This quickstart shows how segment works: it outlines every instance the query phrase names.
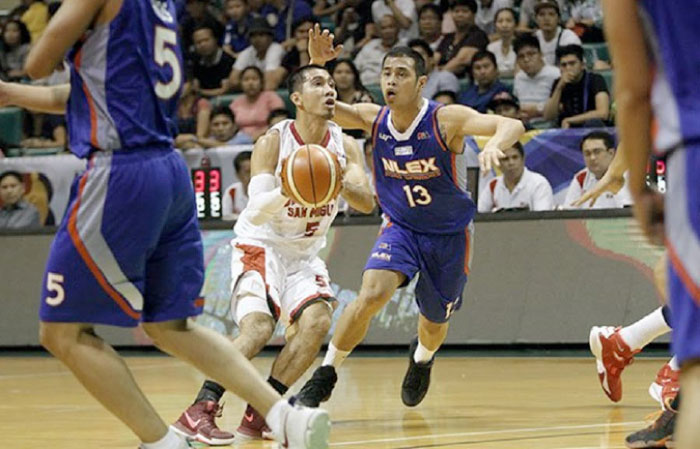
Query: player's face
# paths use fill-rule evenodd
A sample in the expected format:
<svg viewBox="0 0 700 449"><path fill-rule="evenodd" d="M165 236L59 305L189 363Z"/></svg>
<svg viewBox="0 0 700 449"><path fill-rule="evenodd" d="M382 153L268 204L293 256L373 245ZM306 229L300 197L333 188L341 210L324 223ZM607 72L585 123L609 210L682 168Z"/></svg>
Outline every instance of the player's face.
<svg viewBox="0 0 700 449"><path fill-rule="evenodd" d="M582 146L582 151L586 167L599 179L604 175L612 161L614 156L614 150L606 148L605 142L601 139L587 139Z"/></svg>
<svg viewBox="0 0 700 449"><path fill-rule="evenodd" d="M544 31L552 31L556 29L558 25L559 21L559 16L554 8L546 7L548 8L542 8L536 16L536 22L539 28Z"/></svg>
<svg viewBox="0 0 700 449"><path fill-rule="evenodd" d="M524 160L517 148L512 147L504 151L505 157L500 159L502 169L505 177L511 179L516 179L520 177L524 170Z"/></svg>
<svg viewBox="0 0 700 449"><path fill-rule="evenodd" d="M417 80L413 58L405 56L391 57L386 59L382 68L381 79L380 81L384 98L387 105L392 109L405 105L416 105L421 98L421 91L426 79L425 75Z"/></svg>
<svg viewBox="0 0 700 449"><path fill-rule="evenodd" d="M253 70L246 70L243 74L241 78L241 88L243 93L251 97L257 96L262 90L263 85L263 81L260 77L257 71Z"/></svg>
<svg viewBox="0 0 700 449"><path fill-rule="evenodd" d="M454 22L457 29L464 29L474 25L475 18L474 14L469 7L459 5L453 8L452 13Z"/></svg>
<svg viewBox="0 0 700 449"><path fill-rule="evenodd" d="M217 43L215 39L212 31L208 29L201 29L193 32L193 39L195 47L196 52L201 56L211 56L216 52L217 48Z"/></svg>
<svg viewBox="0 0 700 449"><path fill-rule="evenodd" d="M211 133L214 138L215 139L220 142L226 142L230 140L235 134L235 124L231 120L229 116L221 114L214 117L211 122Z"/></svg>
<svg viewBox="0 0 700 449"><path fill-rule="evenodd" d="M515 27L515 18L511 12L506 10L501 12L497 17L495 22L495 26L498 33L502 36L509 36L513 34Z"/></svg>
<svg viewBox="0 0 700 449"><path fill-rule="evenodd" d="M496 67L492 60L488 58L482 58L472 64L472 75L475 81L478 86L489 86L498 78L498 72Z"/></svg>
<svg viewBox="0 0 700 449"><path fill-rule="evenodd" d="M326 119L330 119L334 116L337 93L335 87L335 81L327 71L320 69L313 69L308 71L304 74L305 78L300 94L301 102L301 109L306 112L313 115L320 116Z"/></svg>
<svg viewBox="0 0 700 449"><path fill-rule="evenodd" d="M435 36L440 34L441 30L441 22L438 15L434 11L430 10L426 10L420 16L418 25L419 27L419 32L421 36Z"/></svg>
<svg viewBox="0 0 700 449"><path fill-rule="evenodd" d="M225 5L225 16L233 20L238 21L242 20L245 16L247 11L246 3L242 0L228 0Z"/></svg>
<svg viewBox="0 0 700 449"><path fill-rule="evenodd" d="M248 186L251 176L251 163L249 159L245 159L240 164L240 169L236 172L239 180L244 186Z"/></svg>
<svg viewBox="0 0 700 449"><path fill-rule="evenodd" d="M13 205L19 202L22 198L24 194L24 187L21 181L20 181L14 176L8 175L0 181L0 197L5 205Z"/></svg>

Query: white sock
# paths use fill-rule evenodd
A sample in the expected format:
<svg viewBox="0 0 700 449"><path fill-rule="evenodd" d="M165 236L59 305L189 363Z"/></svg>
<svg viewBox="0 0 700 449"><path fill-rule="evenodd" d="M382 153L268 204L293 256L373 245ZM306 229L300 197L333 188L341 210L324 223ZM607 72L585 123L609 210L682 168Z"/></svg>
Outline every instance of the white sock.
<svg viewBox="0 0 700 449"><path fill-rule="evenodd" d="M155 442L151 443L146 443L142 442L140 445L140 449L183 449L188 447L186 441L178 436L175 432L169 429L165 436L161 439Z"/></svg>
<svg viewBox="0 0 700 449"><path fill-rule="evenodd" d="M349 355L351 351L342 351L336 348L333 343L329 343L328 349L321 366L332 366L337 369Z"/></svg>
<svg viewBox="0 0 700 449"><path fill-rule="evenodd" d="M432 358L436 351L431 351L422 345L420 341L418 341L418 345L413 358L415 363L425 363L429 362Z"/></svg>
<svg viewBox="0 0 700 449"><path fill-rule="evenodd" d="M671 369L675 371L679 371L680 369L680 367L677 360L677 357L674 355L673 357L668 363Z"/></svg>
<svg viewBox="0 0 700 449"><path fill-rule="evenodd" d="M629 326L625 327L620 330L620 334L622 338L632 350L638 350L642 348L658 337L671 331L663 316L661 307Z"/></svg>
<svg viewBox="0 0 700 449"><path fill-rule="evenodd" d="M265 418L266 423L270 428L279 441L284 434L284 429L282 428L284 420L283 419L285 415L291 411L292 407L285 399L281 399L272 406Z"/></svg>

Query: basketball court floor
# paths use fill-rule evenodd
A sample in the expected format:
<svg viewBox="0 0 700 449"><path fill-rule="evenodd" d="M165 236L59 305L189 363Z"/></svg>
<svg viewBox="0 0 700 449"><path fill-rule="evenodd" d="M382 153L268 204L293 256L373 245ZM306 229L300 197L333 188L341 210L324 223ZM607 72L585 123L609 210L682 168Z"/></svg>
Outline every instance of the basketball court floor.
<svg viewBox="0 0 700 449"><path fill-rule="evenodd" d="M623 448L625 435L645 425L644 418L659 409L646 392L665 359L659 358L639 359L625 370L623 400L617 405L609 402L599 387L593 358L529 357L442 357L436 361L431 389L423 403L410 410L400 401L400 387L407 362L404 357L372 357L354 356L347 360L340 372L340 378L332 399L325 404L333 419L332 448L366 449L463 448L496 449L556 449ZM59 362L50 357L0 357L0 431L3 447L15 449L136 448L138 443L134 436L87 394ZM204 377L196 370L173 358L158 356L126 358L138 381L163 417L169 421L175 420L196 394ZM226 393L224 415L219 420L220 427L230 430L236 429L244 409L242 401ZM261 357L253 362L267 376L273 358ZM242 448L274 448L273 442L253 442L235 445ZM298 390L301 380L293 390Z"/></svg>

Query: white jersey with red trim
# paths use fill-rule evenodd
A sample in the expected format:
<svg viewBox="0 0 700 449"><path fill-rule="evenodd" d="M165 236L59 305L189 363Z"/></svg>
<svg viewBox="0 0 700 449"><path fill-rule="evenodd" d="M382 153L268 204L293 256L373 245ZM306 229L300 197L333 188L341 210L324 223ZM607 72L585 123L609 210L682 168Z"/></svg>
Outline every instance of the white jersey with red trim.
<svg viewBox="0 0 700 449"><path fill-rule="evenodd" d="M311 209L289 200L283 209L270 221L260 226L252 225L243 213L233 229L238 237L254 239L273 246L282 254L287 257L308 259L314 258L326 243L326 235L338 211L338 200L336 199L321 207ZM287 158L298 148L305 145L296 128L294 120L284 120L271 128L267 133L278 132L280 136L280 147L277 167L275 173L276 185L281 186L281 171L282 161ZM337 156L343 170L347 164L343 141L342 129L336 123L328 122L328 131L323 141L322 145Z"/></svg>
<svg viewBox="0 0 700 449"><path fill-rule="evenodd" d="M594 187L598 180L592 172L585 168L576 173L572 180L568 189L564 203L564 208L570 209L575 208L572 203L577 200L585 193ZM599 197L593 206L590 205L590 201L578 207L578 209L599 209L622 208L632 204L632 199L627 184L627 175L625 172L625 183L621 190L617 193L606 192Z"/></svg>

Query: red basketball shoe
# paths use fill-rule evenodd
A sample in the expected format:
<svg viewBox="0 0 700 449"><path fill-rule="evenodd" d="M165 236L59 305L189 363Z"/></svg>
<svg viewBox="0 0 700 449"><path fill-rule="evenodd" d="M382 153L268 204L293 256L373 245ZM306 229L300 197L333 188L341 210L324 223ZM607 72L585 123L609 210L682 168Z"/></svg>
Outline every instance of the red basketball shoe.
<svg viewBox="0 0 700 449"><path fill-rule="evenodd" d="M220 417L224 407L213 401L200 401L192 405L182 413L178 420L170 426L177 433L193 440L212 446L229 445L234 441L234 434L219 429L215 422L215 418Z"/></svg>
<svg viewBox="0 0 700 449"><path fill-rule="evenodd" d="M248 405L245 412L240 425L236 431L236 437L237 441L242 442L253 440L259 440L263 439L268 440L275 440L271 430L267 425L263 416L256 411L252 406Z"/></svg>
<svg viewBox="0 0 700 449"><path fill-rule="evenodd" d="M678 393L680 387L679 382L679 376L680 372L673 370L669 364L667 363L658 371L655 382L652 383L649 388L649 394L666 409L671 409L670 405L673 401Z"/></svg>
<svg viewBox="0 0 700 449"><path fill-rule="evenodd" d="M601 327L593 326L589 335L589 343L591 351L596 358L597 369L601 385L606 395L614 402L620 401L622 396L622 389L621 376L623 369L634 361L634 355L640 351L632 351L621 337L619 332L620 328L616 328L609 326Z"/></svg>

